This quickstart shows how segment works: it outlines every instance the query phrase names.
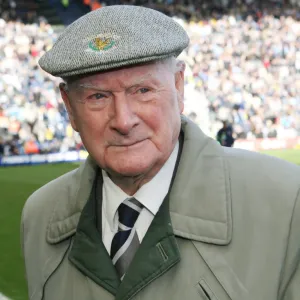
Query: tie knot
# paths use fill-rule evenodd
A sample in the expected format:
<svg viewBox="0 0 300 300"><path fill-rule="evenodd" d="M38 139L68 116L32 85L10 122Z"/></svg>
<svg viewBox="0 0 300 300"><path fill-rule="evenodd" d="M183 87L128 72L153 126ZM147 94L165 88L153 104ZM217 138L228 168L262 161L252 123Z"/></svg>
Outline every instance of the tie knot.
<svg viewBox="0 0 300 300"><path fill-rule="evenodd" d="M129 229L133 228L134 225L143 207L141 203L139 202L134 198L128 198L122 203L120 205L118 209L119 219L119 223L121 223L120 227L122 227L122 225L124 225ZM120 229L125 229L124 227Z"/></svg>

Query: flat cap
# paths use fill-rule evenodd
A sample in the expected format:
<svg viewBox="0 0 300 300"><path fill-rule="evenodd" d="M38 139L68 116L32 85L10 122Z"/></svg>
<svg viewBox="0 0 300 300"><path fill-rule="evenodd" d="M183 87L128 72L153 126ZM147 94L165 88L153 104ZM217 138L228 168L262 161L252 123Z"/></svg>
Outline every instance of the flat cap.
<svg viewBox="0 0 300 300"><path fill-rule="evenodd" d="M177 57L188 45L189 41L189 37L183 28L175 21L171 18L155 10L143 7L126 5L115 5L101 8L85 15L69 25L59 37L53 47L40 58L39 63L42 69L54 76L61 77L66 77L85 74L93 72L104 71L116 68L167 58L173 56Z"/></svg>

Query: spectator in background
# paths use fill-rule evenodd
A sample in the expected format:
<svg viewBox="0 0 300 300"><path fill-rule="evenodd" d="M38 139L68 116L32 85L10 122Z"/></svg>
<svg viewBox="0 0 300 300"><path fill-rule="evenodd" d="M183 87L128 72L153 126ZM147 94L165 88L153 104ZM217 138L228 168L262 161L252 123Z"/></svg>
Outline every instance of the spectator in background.
<svg viewBox="0 0 300 300"><path fill-rule="evenodd" d="M216 139L222 146L228 147L232 147L234 143L233 130L231 124L228 123L228 121L222 121L223 125L223 127L218 131Z"/></svg>
<svg viewBox="0 0 300 300"><path fill-rule="evenodd" d="M25 154L29 155L32 154L39 154L40 152L38 144L34 138L30 138L29 140L25 142L24 146L24 150Z"/></svg>
<svg viewBox="0 0 300 300"><path fill-rule="evenodd" d="M0 3L0 17L5 20L7 21L11 20L15 20L16 18L16 2L13 0L1 0Z"/></svg>
<svg viewBox="0 0 300 300"><path fill-rule="evenodd" d="M3 155L4 157L4 144L3 139L0 135L0 159Z"/></svg>
<svg viewBox="0 0 300 300"><path fill-rule="evenodd" d="M19 22L6 22L0 19L0 55L2 55L0 65L0 133L4 140L5 150L5 155L20 154L28 151L28 144L37 144L43 153L47 153L59 150L67 134L67 130L69 121L61 100L58 90L54 88L56 80L50 76L41 71L37 65L37 61L44 52L51 47L57 36L50 25L42 18L39 23L26 25ZM68 142L64 142L64 152L68 146L76 147L76 143L80 143L80 138L74 134ZM19 137L18 145L12 147L11 142L15 143L15 136ZM37 153L37 148L33 151L30 150L31 153Z"/></svg>
<svg viewBox="0 0 300 300"><path fill-rule="evenodd" d="M18 135L14 135L10 141L9 143L10 149L9 147L10 155L17 155L22 154L21 151L20 139Z"/></svg>
<svg viewBox="0 0 300 300"><path fill-rule="evenodd" d="M64 8L67 9L69 5L69 0L61 0L61 2Z"/></svg>

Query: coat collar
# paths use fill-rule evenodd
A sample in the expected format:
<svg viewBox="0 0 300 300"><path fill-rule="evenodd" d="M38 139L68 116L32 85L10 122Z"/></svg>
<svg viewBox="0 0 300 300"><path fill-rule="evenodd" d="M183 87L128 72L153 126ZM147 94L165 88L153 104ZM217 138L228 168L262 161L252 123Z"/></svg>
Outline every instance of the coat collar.
<svg viewBox="0 0 300 300"><path fill-rule="evenodd" d="M170 195L170 214L175 235L197 241L222 245L230 244L232 234L231 198L230 187L230 176L226 161L222 155L223 153L222 149L217 142L207 137L197 126L183 116L182 118L182 129L184 133L184 140L183 149L178 169ZM69 183L67 195L57 203L50 218L47 230L47 241L52 244L58 243L74 234L78 223L81 212L89 197L94 179L97 166L93 160L89 157L78 169L70 174Z"/></svg>

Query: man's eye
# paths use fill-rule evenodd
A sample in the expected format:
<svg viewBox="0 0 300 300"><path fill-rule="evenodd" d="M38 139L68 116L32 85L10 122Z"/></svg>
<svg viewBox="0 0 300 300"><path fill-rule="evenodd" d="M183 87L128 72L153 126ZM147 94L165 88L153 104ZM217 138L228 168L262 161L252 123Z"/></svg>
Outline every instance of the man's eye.
<svg viewBox="0 0 300 300"><path fill-rule="evenodd" d="M97 93L93 94L87 97L87 100L95 101L96 100L102 100L106 98L106 95L102 93Z"/></svg>
<svg viewBox="0 0 300 300"><path fill-rule="evenodd" d="M138 93L144 94L150 91L150 89L146 88L140 88L138 91Z"/></svg>
<svg viewBox="0 0 300 300"><path fill-rule="evenodd" d="M100 93L95 93L97 94L94 94L90 96L89 95L89 99L95 100L99 100L105 98L105 95Z"/></svg>

